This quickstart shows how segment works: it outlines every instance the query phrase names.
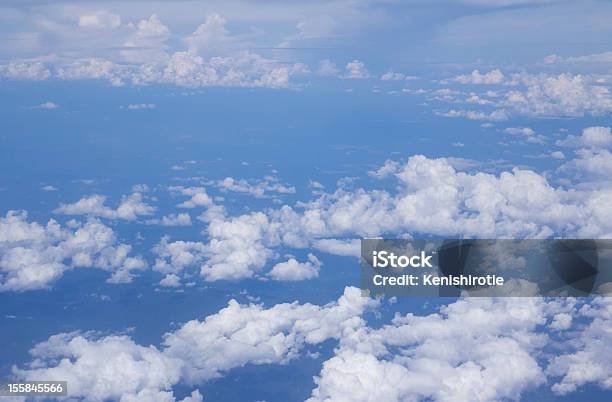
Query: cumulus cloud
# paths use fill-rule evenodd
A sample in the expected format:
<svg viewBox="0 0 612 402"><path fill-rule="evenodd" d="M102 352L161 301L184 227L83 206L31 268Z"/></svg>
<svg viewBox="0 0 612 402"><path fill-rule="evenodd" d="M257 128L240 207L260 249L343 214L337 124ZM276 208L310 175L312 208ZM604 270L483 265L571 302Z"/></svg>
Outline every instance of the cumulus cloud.
<svg viewBox="0 0 612 402"><path fill-rule="evenodd" d="M51 72L42 62L20 61L12 61L7 64L0 67L0 76L10 79L17 80L32 80L36 81L41 80L45 80L51 77Z"/></svg>
<svg viewBox="0 0 612 402"><path fill-rule="evenodd" d="M353 60L347 64L345 68L346 72L346 78L355 79L362 79L369 78L370 75L363 62L357 60Z"/></svg>
<svg viewBox="0 0 612 402"><path fill-rule="evenodd" d="M63 80L84 80L88 79L105 80L109 81L113 86L121 86L125 83L124 79L126 75L127 68L117 64L111 61L99 58L87 58L85 59L80 59L57 69L56 73L57 77Z"/></svg>
<svg viewBox="0 0 612 402"><path fill-rule="evenodd" d="M394 81L409 80L413 80L419 78L417 77L408 75L408 76L402 73L395 72L391 71L389 71L381 75L380 79L384 81Z"/></svg>
<svg viewBox="0 0 612 402"><path fill-rule="evenodd" d="M119 243L113 230L94 219L82 224L73 222L70 228L63 227L54 220L49 220L46 225L28 221L26 211L9 211L5 217L0 218L0 291L22 291L48 288L67 271L76 268L96 268L111 272L110 282L118 283L131 281L134 272L146 268L143 258L130 256L131 246Z"/></svg>
<svg viewBox="0 0 612 402"><path fill-rule="evenodd" d="M358 255L357 245L333 239L424 233L445 236L532 238L557 236L605 238L612 235L612 225L607 218L612 192L605 188L586 188L579 190L569 190L551 185L547 177L531 170L516 168L496 174L479 172L471 173L457 170L457 161L451 158L430 159L416 154L402 164L389 161L373 173L375 177L393 176L396 191L352 189L341 186L331 193L317 192L315 199L289 206L231 217L223 210L208 214L204 220L209 223L204 232L208 241L189 245L196 250L188 260L188 266L199 267L201 275L208 281L249 278L259 275L270 259L277 258L277 250L283 247L301 248L314 247L323 251L341 255ZM609 151L578 150L578 158L569 161L560 170L572 168L594 175L612 174L608 167L612 165ZM175 265L170 254L160 257L171 267ZM185 264L179 264L178 269L169 271L179 275Z"/></svg>
<svg viewBox="0 0 612 402"><path fill-rule="evenodd" d="M319 67L317 71L318 74L324 76L335 76L339 75L340 71L337 67L335 63L330 60L326 59L319 61Z"/></svg>
<svg viewBox="0 0 612 402"><path fill-rule="evenodd" d="M123 196L117 208L113 209L105 205L106 197L101 195L94 195L83 198L72 204L62 204L54 210L54 213L68 215L83 215L113 219L121 219L131 221L138 219L139 216L147 216L153 214L155 208L145 203L141 193L134 193L128 196Z"/></svg>
<svg viewBox="0 0 612 402"><path fill-rule="evenodd" d="M339 299L323 306L293 303L278 304L267 309L260 305L241 305L233 299L222 310L201 320L189 321L173 332L167 333L160 348L139 345L126 335L97 336L91 333L68 333L55 335L30 350L33 359L25 368L14 368L13 373L17 378L25 380L44 378L51 380L66 380L70 383L69 396L94 401L113 399L122 401L143 400L173 401L172 387L178 383L197 384L223 375L232 369L249 364L284 364L298 357L306 347L319 344L329 339L336 339L365 325L361 315L377 306L379 302L362 296L358 288L347 287ZM196 391L184 401L201 400L201 395Z"/></svg>
<svg viewBox="0 0 612 402"><path fill-rule="evenodd" d="M505 129L504 128L504 132L508 134L521 136L525 138L527 142L536 143L542 144L546 142L545 137L536 134L534 130L528 127L509 127Z"/></svg>
<svg viewBox="0 0 612 402"><path fill-rule="evenodd" d="M127 32L119 46L119 57L103 58L99 57L51 58L49 67L39 61L15 60L0 66L0 76L11 79L44 80L54 77L63 80L106 80L116 87L129 83L133 85L166 84L188 87L200 87L215 86L285 88L291 87L291 77L310 73L308 67L301 63L290 64L267 58L248 50L231 51L227 46L237 40L224 29L225 19L214 13L189 36L180 38L172 35L169 29L156 14L138 22L122 25L119 16L103 11L81 15L78 21L83 29L122 27L116 31ZM216 49L218 54L211 54L210 49Z"/></svg>
<svg viewBox="0 0 612 402"><path fill-rule="evenodd" d="M319 270L322 264L315 255L309 253L307 261L300 263L295 258L291 258L285 262L276 264L268 274L273 279L279 281L299 281L318 277Z"/></svg>
<svg viewBox="0 0 612 402"><path fill-rule="evenodd" d="M162 62L167 59L167 49L166 42L170 36L170 29L160 20L156 14L152 14L148 19L144 19L135 24L130 23L128 26L132 31L129 37L122 43L122 49L120 53L124 61L144 65L148 63Z"/></svg>
<svg viewBox="0 0 612 402"><path fill-rule="evenodd" d="M524 75L518 78L520 83L524 85L525 89L512 90L506 93L505 98L502 104L518 113L536 116L570 116L601 115L612 111L612 95L606 86L596 82L589 76L566 74L561 74L557 76L535 75Z"/></svg>
<svg viewBox="0 0 612 402"><path fill-rule="evenodd" d="M566 139L557 141L555 145L569 147L602 148L612 148L612 133L610 127L594 126L596 127L590 127L583 129L582 134L579 136L569 135Z"/></svg>
<svg viewBox="0 0 612 402"><path fill-rule="evenodd" d="M480 401L492 401L519 398L524 391L534 388L545 382L545 374L533 354L546 343L546 336L535 333L535 329L546 322L543 301L534 299L522 300L465 299L444 307L438 313L422 316L397 314L390 324L384 325L380 329L362 328L343 337L334 357L324 363L321 373L315 379L316 386L308 402L335 400L369 401L374 400L397 401L407 400L472 401L477 394ZM387 386L379 387L384 382Z"/></svg>
<svg viewBox="0 0 612 402"><path fill-rule="evenodd" d="M214 13L207 16L204 23L198 26L196 30L189 36L185 40L189 47L190 51L194 52L203 51L208 51L217 47L222 46L231 40L229 33L225 26L227 20L218 14Z"/></svg>
<svg viewBox="0 0 612 402"><path fill-rule="evenodd" d="M489 85L496 84L502 84L505 78L502 72L498 69L495 69L481 75L480 70L473 70L471 74L467 75L460 75L453 78L453 80L459 83L464 84L485 84Z"/></svg>
<svg viewBox="0 0 612 402"><path fill-rule="evenodd" d="M181 203L176 206L182 208L192 209L198 207L206 207L211 206L213 202L209 195L206 192L205 188L201 187L193 187L173 186L169 188L170 192L179 194L191 197L190 199Z"/></svg>
<svg viewBox="0 0 612 402"><path fill-rule="evenodd" d="M588 383L594 383L603 389L608 390L612 389L612 356L609 352L609 346L612 341L612 333L610 329L612 322L612 303L607 299L601 298L595 300L592 305L584 305L580 311L581 315L590 321L587 326L574 337L570 343L571 350L553 358L546 372L553 377L561 378L559 382L553 384L552 390L559 395L565 395ZM563 328L568 326L557 319L557 326Z"/></svg>
<svg viewBox="0 0 612 402"><path fill-rule="evenodd" d="M266 176L263 180L249 181L242 179L237 180L231 177L227 177L224 179L217 182L215 185L223 191L228 191L248 194L258 198L263 198L267 193L286 194L294 194L296 191L295 187L281 184L275 176Z"/></svg>

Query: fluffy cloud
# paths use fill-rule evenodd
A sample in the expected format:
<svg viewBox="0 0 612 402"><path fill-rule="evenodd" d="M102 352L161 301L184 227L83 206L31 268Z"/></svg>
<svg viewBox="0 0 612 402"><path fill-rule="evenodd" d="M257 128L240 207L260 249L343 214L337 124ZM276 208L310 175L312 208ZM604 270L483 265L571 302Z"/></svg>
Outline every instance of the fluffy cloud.
<svg viewBox="0 0 612 402"><path fill-rule="evenodd" d="M451 401L472 401L477 394L480 401L491 401L520 398L522 392L545 382L545 374L533 354L546 343L546 336L535 333L535 329L546 323L543 301L534 299L506 299L502 300L484 299L466 299L443 307L439 313L423 316L397 314L391 323L378 329L362 328L343 337L334 357L324 363L321 373L315 379L316 386L308 402L335 400L367 401L378 400L393 401L416 400Z"/></svg>
<svg viewBox="0 0 612 402"><path fill-rule="evenodd" d="M171 388L179 382L196 384L219 377L234 368L250 364L284 364L298 357L304 348L321 343L329 339L336 339L365 325L361 317L364 311L375 308L378 303L373 299L362 297L359 289L348 287L338 300L323 306L293 303L278 304L267 309L260 305L241 305L232 299L225 308L203 320L191 320L173 332L166 334L161 348L137 345L130 337L114 335L98 338L93 334L68 333L56 335L37 345L30 352L34 360L24 368L15 368L12 373L19 379L35 379L66 380L70 383L69 396L83 398L88 401L116 400L127 401L139 400L174 401ZM184 401L198 401L202 398L197 391Z"/></svg>
<svg viewBox="0 0 612 402"><path fill-rule="evenodd" d="M559 395L565 395L588 383L595 383L600 387L607 390L612 389L612 356L609 352L609 346L612 341L612 333L610 329L612 322L612 304L607 298L595 299L593 304L584 305L580 311L582 316L591 319L590 323L569 342L572 350L554 357L547 369L548 374L554 377L561 377L561 380L552 386L552 390Z"/></svg>
<svg viewBox="0 0 612 402"><path fill-rule="evenodd" d="M579 136L569 135L566 139L557 141L556 145L560 146L571 147L600 148L612 148L612 132L610 127L594 126L596 127L590 127L583 129L582 134Z"/></svg>
<svg viewBox="0 0 612 402"><path fill-rule="evenodd" d="M288 261L276 264L268 274L273 279L279 281L299 281L318 277L319 270L322 264L314 255L309 253L307 261L300 263L294 258L290 258Z"/></svg>
<svg viewBox="0 0 612 402"><path fill-rule="evenodd" d="M96 220L90 220L83 224L72 223L73 229L61 227L56 221L50 220L45 226L35 222L27 222L27 212L9 211L6 216L0 219L0 291L21 291L48 288L67 271L74 268L97 268L113 273L108 282L129 282L132 278L133 272L144 269L146 265L142 258L130 256L131 246L117 243L117 237L113 230Z"/></svg>
<svg viewBox="0 0 612 402"><path fill-rule="evenodd" d="M266 214L259 212L228 219L214 219L210 222L207 232L210 239L207 248L207 259L202 266L201 273L204 278L209 281L214 281L222 279L239 279L252 277L255 273L265 266L267 259L273 256L273 252L263 244L268 233L270 221Z"/></svg>
<svg viewBox="0 0 612 402"><path fill-rule="evenodd" d="M198 207L207 207L213 205L212 199L208 195L203 187L193 187L173 186L169 188L170 192L179 194L191 197L190 199L181 203L177 205L177 207L190 209Z"/></svg>
<svg viewBox="0 0 612 402"><path fill-rule="evenodd" d="M518 78L525 88L506 92L505 99L502 104L518 113L536 116L570 116L601 115L612 111L612 95L607 87L594 81L592 77L579 75L561 74L557 76L535 75L523 75Z"/></svg>
<svg viewBox="0 0 612 402"><path fill-rule="evenodd" d="M502 84L505 78L502 72L498 69L495 69L481 75L480 70L473 70L471 74L465 75L456 76L453 80L462 84Z"/></svg>
<svg viewBox="0 0 612 402"><path fill-rule="evenodd" d="M72 204L61 204L58 208L54 210L54 213L68 215L85 215L99 217L103 217L109 219L121 219L131 221L136 220L140 216L153 215L155 208L145 203L141 193L134 193L128 196L123 196L120 203L115 210L105 205L106 197L99 195L94 195L83 198Z"/></svg>
<svg viewBox="0 0 612 402"><path fill-rule="evenodd" d="M513 135L519 135L525 138L527 142L534 143L542 144L546 141L545 137L536 134L534 130L528 127L509 127L503 130L505 133Z"/></svg>
<svg viewBox="0 0 612 402"><path fill-rule="evenodd" d="M94 57L79 57L68 59L56 57L49 58L52 69L37 61L12 61L0 67L0 76L12 79L43 80L54 77L64 80L106 80L116 87L130 83L134 85L169 84L187 87L221 86L248 87L289 88L291 76L309 73L309 69L302 63L289 64L262 56L247 50L230 50L228 45L238 40L225 29L225 19L217 14L209 15L193 34L179 39L172 35L169 29L155 14L136 23L121 24L119 16L103 11L79 16L79 23L83 29L117 28L112 40L117 40L118 56L106 58ZM217 55L210 54L212 50L220 50Z"/></svg>
<svg viewBox="0 0 612 402"><path fill-rule="evenodd" d="M224 179L217 182L215 185L223 191L229 191L248 194L258 198L265 197L266 193L289 194L293 194L296 192L295 187L285 185L279 182L277 178L273 176L267 176L262 180L256 181L252 183L244 179L237 180L231 177L227 177Z"/></svg>
<svg viewBox="0 0 612 402"><path fill-rule="evenodd" d="M15 369L14 374L19 378L25 380L36 380L40 378L61 381L68 381L69 385L68 391L71 398L81 398L86 401L102 401L111 399L124 402L131 401L175 401L169 389L180 380L182 364L180 360L168 356L152 346L145 347L135 344L128 336L110 336L95 340L91 335L74 333L53 335L48 340L37 345L30 352L35 359L28 369Z"/></svg>
<svg viewBox="0 0 612 402"><path fill-rule="evenodd" d="M6 65L0 66L0 75L9 79L20 80L45 80L51 77L51 72L42 62L18 61L12 61Z"/></svg>
<svg viewBox="0 0 612 402"><path fill-rule="evenodd" d="M363 62L356 60L354 60L346 64L345 70L346 68L346 78L357 79L362 79L369 78L370 75Z"/></svg>
<svg viewBox="0 0 612 402"><path fill-rule="evenodd" d="M211 50L212 49L222 46L232 39L229 36L229 32L225 27L226 19L215 13L207 16L205 22L197 27L197 29L190 36L185 39L189 46L190 51L194 52Z"/></svg>
<svg viewBox="0 0 612 402"><path fill-rule="evenodd" d="M442 236L494 238L500 237L525 238L559 236L604 238L612 235L612 225L607 217L612 193L607 188L587 187L580 190L569 190L551 185L547 177L530 170L516 168L496 174L462 172L453 159L431 159L416 154L405 163L388 161L371 175L377 178L392 177L396 185L395 191L338 188L330 193L319 191L313 200L279 208L230 217L225 210L214 211L199 219L209 223L203 234L208 238L205 242L191 243L176 242L177 246L187 244L194 248L186 265L172 262L172 253L159 256L170 267L177 265L177 269L169 269L168 273L179 275L186 266L200 267L201 275L208 281L257 277L269 261L278 257L278 249L283 247L304 248L312 247L331 254L359 256L359 248L355 241L341 241L335 239L391 235L398 236L426 233ZM559 172L572 168L592 177L604 177L612 164L612 158L607 150L582 149L577 152L579 157L568 161Z"/></svg>
<svg viewBox="0 0 612 402"><path fill-rule="evenodd" d="M119 65L111 61L98 58L89 58L85 59L80 59L57 69L56 73L57 77L63 80L72 80L99 79L108 81L115 86L121 86L125 83L124 79L127 72L127 68Z"/></svg>
<svg viewBox="0 0 612 402"><path fill-rule="evenodd" d="M317 71L318 74L324 76L337 76L340 72L335 63L330 60L326 59L319 61L319 67Z"/></svg>

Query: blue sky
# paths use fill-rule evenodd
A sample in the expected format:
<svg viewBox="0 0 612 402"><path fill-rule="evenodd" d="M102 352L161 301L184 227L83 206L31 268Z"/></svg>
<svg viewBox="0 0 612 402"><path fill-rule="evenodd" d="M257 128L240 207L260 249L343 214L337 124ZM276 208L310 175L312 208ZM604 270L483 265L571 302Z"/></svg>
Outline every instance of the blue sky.
<svg viewBox="0 0 612 402"><path fill-rule="evenodd" d="M0 336L0 377L21 380L68 380L70 397L86 401L334 401L609 400L612 383L612 305L607 298L593 299L367 299L359 293L359 237L604 238L612 237L612 137L610 118L612 110L612 3L600 1L439 1L188 2L6 1L0 5Z"/></svg>

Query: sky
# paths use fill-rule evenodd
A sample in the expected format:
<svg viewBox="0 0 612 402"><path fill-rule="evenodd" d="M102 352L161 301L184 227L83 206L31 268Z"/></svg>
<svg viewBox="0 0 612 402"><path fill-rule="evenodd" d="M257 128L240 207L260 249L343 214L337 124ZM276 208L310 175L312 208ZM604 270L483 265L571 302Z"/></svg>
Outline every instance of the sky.
<svg viewBox="0 0 612 402"><path fill-rule="evenodd" d="M604 1L507 0L361 1L8 1L0 3L0 342L0 380L67 380L70 401L505 401L608 401L612 387L612 303L606 298L367 298L359 291L359 238L612 238L612 3Z"/></svg>

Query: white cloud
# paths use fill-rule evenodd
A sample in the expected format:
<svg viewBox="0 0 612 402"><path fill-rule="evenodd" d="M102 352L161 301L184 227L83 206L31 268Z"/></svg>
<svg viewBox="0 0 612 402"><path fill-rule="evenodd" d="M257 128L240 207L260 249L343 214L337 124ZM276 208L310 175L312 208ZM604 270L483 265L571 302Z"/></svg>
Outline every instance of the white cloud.
<svg viewBox="0 0 612 402"><path fill-rule="evenodd" d="M51 77L51 72L42 62L18 61L12 61L5 65L0 67L0 75L7 78L17 80L45 80Z"/></svg>
<svg viewBox="0 0 612 402"><path fill-rule="evenodd" d="M315 241L312 246L314 248L320 251L335 255L344 256L354 257L359 258L361 254L361 245L359 239L348 240L330 239L321 239Z"/></svg>
<svg viewBox="0 0 612 402"><path fill-rule="evenodd" d="M178 241L170 242L169 237L164 236L156 246L152 250L157 257L154 267L155 270L167 275L171 274L175 275L179 274L187 267L193 266L203 260L205 251L207 250L205 243L197 242Z"/></svg>
<svg viewBox="0 0 612 402"><path fill-rule="evenodd" d="M119 15L111 13L107 11L100 11L90 14L84 14L79 16L78 21L78 26L85 28L94 28L98 29L103 28L118 28L121 24L121 18Z"/></svg>
<svg viewBox="0 0 612 402"><path fill-rule="evenodd" d="M612 62L612 52L609 51L605 52L580 56L576 56L564 58L554 54L546 56L543 61L547 64L562 63L575 64L598 63L606 64Z"/></svg>
<svg viewBox="0 0 612 402"><path fill-rule="evenodd" d="M136 35L140 37L162 37L168 35L170 31L168 27L162 23L156 14L152 14L149 18L139 21L136 27L137 28Z"/></svg>
<svg viewBox="0 0 612 402"><path fill-rule="evenodd" d="M585 149L580 149L575 152L578 157L569 161L560 167L560 171L574 171L582 175L583 179L603 179L608 180L612 174L612 154L610 151L603 149L599 150Z"/></svg>
<svg viewBox="0 0 612 402"><path fill-rule="evenodd" d="M244 179L237 180L231 177L227 177L224 179L217 182L215 185L223 191L229 191L248 194L258 198L266 197L266 193L289 194L294 194L296 191L295 187L290 186L280 183L276 177L272 176L267 176L262 180L255 181L251 183Z"/></svg>
<svg viewBox="0 0 612 402"><path fill-rule="evenodd" d="M111 61L98 58L90 58L77 60L63 67L58 68L56 72L57 77L63 80L76 80L99 79L108 80L113 86L120 86L124 85L124 80L126 73L126 68L119 65Z"/></svg>
<svg viewBox="0 0 612 402"><path fill-rule="evenodd" d="M137 345L133 340L126 336L112 336L96 339L90 334L66 333L52 336L46 341L38 344L31 350L31 354L35 359L27 369L14 369L14 374L23 380L35 380L39 378L46 378L51 381L67 381L69 385L68 392L72 398L82 398L87 401L119 400L124 401L174 401L172 393L167 391L181 379L182 361L166 355L154 347Z"/></svg>
<svg viewBox="0 0 612 402"><path fill-rule="evenodd" d="M509 127L503 130L506 134L517 135L523 136L526 140L528 142L542 144L546 142L545 137L536 134L534 130L528 127Z"/></svg>
<svg viewBox="0 0 612 402"><path fill-rule="evenodd" d="M346 64L345 70L346 68L346 78L355 79L362 79L369 78L370 75L363 62L356 60L354 60Z"/></svg>
<svg viewBox="0 0 612 402"><path fill-rule="evenodd" d="M131 104L127 105L127 109L132 110L152 109L156 109L156 105L151 103L141 103L139 104Z"/></svg>
<svg viewBox="0 0 612 402"><path fill-rule="evenodd" d="M317 71L318 74L324 76L338 76L340 72L335 63L334 63L330 60L326 59L319 61L319 68Z"/></svg>
<svg viewBox="0 0 612 402"><path fill-rule="evenodd" d="M380 79L384 81L399 81L408 79L405 74L391 71L388 71L381 76Z"/></svg>
<svg viewBox="0 0 612 402"><path fill-rule="evenodd" d="M473 70L471 74L467 75L460 75L453 78L453 80L462 84L484 84L489 85L498 84L502 84L505 78L502 72L498 69L495 69L481 75L480 70Z"/></svg>
<svg viewBox="0 0 612 402"><path fill-rule="evenodd" d="M183 195L191 197L190 199L181 203L177 205L177 207L190 209L198 207L208 207L212 205L212 200L206 192L205 188L201 187L192 187L174 186L169 188L169 191Z"/></svg>
<svg viewBox="0 0 612 402"><path fill-rule="evenodd" d="M569 135L566 139L557 141L556 145L560 146L571 147L601 148L612 148L612 132L610 127L594 126L596 127L590 127L583 129L581 136L577 136Z"/></svg>
<svg viewBox="0 0 612 402"><path fill-rule="evenodd" d="M273 279L279 281L299 281L318 277L319 270L322 264L315 255L309 253L307 261L300 263L294 258L290 258L288 261L276 264L268 274Z"/></svg>
<svg viewBox="0 0 612 402"><path fill-rule="evenodd" d="M131 63L140 64L142 68L146 68L147 63L162 62L166 60L168 56L166 52L167 49L166 42L170 37L170 31L168 27L162 23L155 13L148 18L140 21L135 25L130 22L129 26L132 30L131 35L122 43L122 49L120 53L124 61Z"/></svg>
<svg viewBox="0 0 612 402"><path fill-rule="evenodd" d="M392 175L396 174L400 167L399 162L391 160L387 160L381 167L376 170L367 172L369 176L378 179L382 179Z"/></svg>
<svg viewBox="0 0 612 402"><path fill-rule="evenodd" d="M270 220L264 213L259 212L228 219L213 219L209 224L207 231L210 240L207 246L207 259L201 269L202 276L209 281L214 281L224 279L241 279L251 277L264 266L267 261L273 254L263 243L264 237L268 235Z"/></svg>
<svg viewBox="0 0 612 402"><path fill-rule="evenodd" d="M562 74L557 76L535 75L527 75L519 76L518 79L526 88L508 91L502 104L518 113L535 116L569 116L602 115L612 111L612 95L607 87L594 81L592 77L580 75Z"/></svg>
<svg viewBox="0 0 612 402"><path fill-rule="evenodd" d="M146 223L151 224L155 224L163 226L192 226L191 216L187 213L174 213L162 217L161 219L151 219L146 221Z"/></svg>
<svg viewBox="0 0 612 402"><path fill-rule="evenodd" d="M51 110L59 108L59 104L58 106L56 103L48 101L40 104L34 107L36 109L42 109Z"/></svg>
<svg viewBox="0 0 612 402"><path fill-rule="evenodd" d="M130 256L131 246L117 243L117 237L113 230L96 220L90 220L83 224L72 222L71 229L61 227L56 221L51 220L45 225L27 221L27 212L9 211L6 216L0 219L0 291L21 291L48 288L63 275L63 273L74 268L97 268L113 273L108 282L129 282L132 278L133 271L143 270L146 266L142 258Z"/></svg>
<svg viewBox="0 0 612 402"><path fill-rule="evenodd" d="M54 210L54 213L68 215L85 215L99 217L103 217L109 219L121 219L131 221L136 220L140 216L153 215L155 208L145 203L141 193L134 193L128 196L123 196L117 208L113 209L105 205L106 197L99 195L94 195L83 198L72 204L66 204L62 203L59 207Z"/></svg>
<svg viewBox="0 0 612 402"><path fill-rule="evenodd" d="M557 159L560 160L565 159L565 155L563 152L559 151L554 151L549 154L553 159Z"/></svg>
<svg viewBox="0 0 612 402"><path fill-rule="evenodd" d="M41 190L44 191L49 192L54 191L58 191L58 188L55 187L51 185L45 185L41 187Z"/></svg>
<svg viewBox="0 0 612 402"><path fill-rule="evenodd" d="M516 135L522 135L527 137L535 135L535 131L532 129L528 127L509 127L505 129L504 128L504 132L509 134Z"/></svg>
<svg viewBox="0 0 612 402"><path fill-rule="evenodd" d="M69 381L69 396L91 401L112 400L130 401L137 400L174 401L171 388L178 383L198 383L222 376L231 369L251 364L284 364L296 358L310 345L317 345L329 339L337 339L347 332L352 332L365 325L361 317L363 312L375 308L379 302L362 296L358 288L347 287L339 299L323 306L293 303L278 304L267 309L260 305L241 305L232 299L225 308L203 320L191 320L175 331L166 334L161 348L140 346L127 336L114 335L96 338L95 334L68 333L55 335L30 350L33 360L24 368L16 368L12 371L20 380L43 379ZM200 393L195 392L186 400L201 401Z"/></svg>
<svg viewBox="0 0 612 402"><path fill-rule="evenodd" d="M609 352L609 346L612 341L612 333L609 328L612 323L612 305L607 298L595 299L592 305L584 305L580 311L582 316L591 319L590 323L569 342L572 350L554 357L547 369L547 373L554 377L561 377L561 381L552 385L552 390L559 395L565 395L588 383L595 383L603 389L608 390L612 389L612 356ZM562 328L567 326L561 324Z"/></svg>
<svg viewBox="0 0 612 402"><path fill-rule="evenodd" d="M190 36L185 39L189 46L189 50L193 52L207 51L224 45L232 39L229 36L229 32L225 27L227 20L218 14L214 13L206 16L205 22L197 27L197 29Z"/></svg>
<svg viewBox="0 0 612 402"><path fill-rule="evenodd" d="M466 299L443 307L439 313L423 316L397 314L390 324L384 325L380 329L362 328L343 337L334 357L324 363L321 373L315 379L316 386L308 402L332 400L370 401L375 400L393 401L416 400L451 401L472 401L477 394L480 401L517 400L524 391L534 388L545 382L545 376L534 355L546 342L546 336L533 333L537 327L545 323L542 301L534 299L508 299L495 301L491 299Z"/></svg>
<svg viewBox="0 0 612 402"><path fill-rule="evenodd" d="M458 110L452 109L446 112L437 112L436 114L440 116L456 118L461 117L471 120L496 121L504 121L508 119L508 116L505 110L495 110L489 113L484 112L480 111L468 110Z"/></svg>

